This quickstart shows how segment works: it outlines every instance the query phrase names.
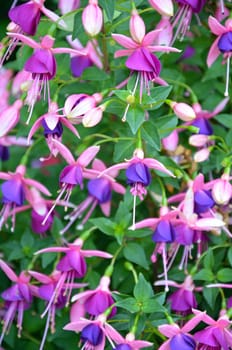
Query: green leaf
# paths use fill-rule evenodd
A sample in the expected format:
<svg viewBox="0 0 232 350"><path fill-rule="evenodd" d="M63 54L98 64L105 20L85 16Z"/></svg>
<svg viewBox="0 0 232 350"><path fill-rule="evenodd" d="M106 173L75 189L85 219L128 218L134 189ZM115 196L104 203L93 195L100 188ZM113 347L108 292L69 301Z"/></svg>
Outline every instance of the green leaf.
<svg viewBox="0 0 232 350"><path fill-rule="evenodd" d="M82 75L82 77L84 80L97 81L101 81L109 79L109 75L105 73L105 72L101 70L96 67L90 67L86 69L85 69Z"/></svg>
<svg viewBox="0 0 232 350"><path fill-rule="evenodd" d="M145 269L148 270L149 266L148 263L144 250L142 246L136 243L131 242L126 245L123 251L124 257L128 260L137 264L141 266Z"/></svg>
<svg viewBox="0 0 232 350"><path fill-rule="evenodd" d="M137 284L135 285L133 293L135 298L140 301L144 301L145 299L149 299L154 295L153 290L149 282L148 283L141 272L139 275L139 278Z"/></svg>
<svg viewBox="0 0 232 350"><path fill-rule="evenodd" d="M110 220L103 217L102 218L98 218L92 219L89 221L101 231L107 235L112 236L114 236L114 231L115 223L114 223Z"/></svg>
<svg viewBox="0 0 232 350"><path fill-rule="evenodd" d="M232 127L232 123L231 114L220 114L216 116L213 118L223 125L229 128L231 128Z"/></svg>
<svg viewBox="0 0 232 350"><path fill-rule="evenodd" d="M145 94L143 94L142 103L147 105L154 104L156 105L154 106L149 106L151 107L147 109L151 109L160 107L162 105L169 95L172 89L172 86L158 86L160 87L155 87L150 89L150 93L149 95Z"/></svg>
<svg viewBox="0 0 232 350"><path fill-rule="evenodd" d="M161 144L160 141L160 137L156 127L153 123L147 122L145 122L141 128L141 134L142 138L146 141L153 147L158 151L160 151Z"/></svg>
<svg viewBox="0 0 232 350"><path fill-rule="evenodd" d="M158 312L158 313L166 311L164 307L154 298L150 298L143 301L143 304L141 308L144 313L153 313Z"/></svg>
<svg viewBox="0 0 232 350"><path fill-rule="evenodd" d="M123 300L116 302L116 306L119 307L120 307L127 310L132 313L139 312L140 310L140 308L136 300L137 299L135 299L131 297L127 298Z"/></svg>
<svg viewBox="0 0 232 350"><path fill-rule="evenodd" d="M30 231L26 231L21 238L21 239L20 243L22 247L32 247L34 243L34 237L28 232Z"/></svg>
<svg viewBox="0 0 232 350"><path fill-rule="evenodd" d="M219 289L217 288L209 288L205 287L203 290L203 294L204 298L210 307L213 309L215 308L215 304L217 296L219 292Z"/></svg>
<svg viewBox="0 0 232 350"><path fill-rule="evenodd" d="M228 251L228 259L231 266L232 266L232 247L230 247Z"/></svg>
<svg viewBox="0 0 232 350"><path fill-rule="evenodd" d="M54 261L55 261L56 257L57 256L53 253L45 253L47 254L42 254L41 256L42 266L44 269L51 263Z"/></svg>
<svg viewBox="0 0 232 350"><path fill-rule="evenodd" d="M107 17L110 22L112 22L114 16L115 4L115 0L99 0L99 3L101 7L105 10L106 14Z"/></svg>
<svg viewBox="0 0 232 350"><path fill-rule="evenodd" d="M202 268L199 272L194 275L194 280L200 280L209 281L213 281L214 279L214 275L212 271L208 269Z"/></svg>
<svg viewBox="0 0 232 350"><path fill-rule="evenodd" d="M113 158L114 162L118 162L122 160L131 158L132 154L134 150L134 140L130 141L119 141L115 146L114 150L114 154Z"/></svg>
<svg viewBox="0 0 232 350"><path fill-rule="evenodd" d="M164 116L158 118L154 118L153 124L154 123L156 128L157 128L159 133L161 137L162 138L167 136L174 130L177 125L178 121L178 119L175 114L172 114Z"/></svg>
<svg viewBox="0 0 232 350"><path fill-rule="evenodd" d="M79 11L75 14L73 26L72 40L73 40L77 38L83 33L84 33L84 28L82 22L82 12ZM65 21L66 23L66 20Z"/></svg>
<svg viewBox="0 0 232 350"><path fill-rule="evenodd" d="M204 261L203 263L205 268L208 269L212 270L214 266L215 260L214 262L214 257L212 249L208 249L206 257L205 256Z"/></svg>
<svg viewBox="0 0 232 350"><path fill-rule="evenodd" d="M232 280L232 269L228 268L224 268L220 270L217 273L217 279L221 282L231 282Z"/></svg>
<svg viewBox="0 0 232 350"><path fill-rule="evenodd" d="M121 100L125 102L126 102L127 98L129 94L127 90L116 90L114 91L113 91L116 96Z"/></svg>
<svg viewBox="0 0 232 350"><path fill-rule="evenodd" d="M127 121L133 134L137 134L136 133L141 125L143 124L144 120L144 111L142 108L138 107L135 108L135 107L130 106L127 113L126 118Z"/></svg>

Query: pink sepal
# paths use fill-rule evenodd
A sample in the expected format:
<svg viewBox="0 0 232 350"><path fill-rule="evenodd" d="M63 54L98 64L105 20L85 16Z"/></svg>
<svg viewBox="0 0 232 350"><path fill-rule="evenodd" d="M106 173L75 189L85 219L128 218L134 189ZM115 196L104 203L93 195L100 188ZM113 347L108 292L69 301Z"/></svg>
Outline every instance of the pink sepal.
<svg viewBox="0 0 232 350"><path fill-rule="evenodd" d="M34 278L40 282L44 284L52 283L51 282L51 277L50 277L46 275L35 271L29 270L28 273Z"/></svg>
<svg viewBox="0 0 232 350"><path fill-rule="evenodd" d="M109 258L109 259L113 257L111 254L101 251L97 250L83 250L82 253L83 256L88 257L98 256L97 257Z"/></svg>
<svg viewBox="0 0 232 350"><path fill-rule="evenodd" d="M99 151L100 150L100 146L91 146L81 153L81 154L78 158L78 162L81 166L85 167L94 159L96 155Z"/></svg>
<svg viewBox="0 0 232 350"><path fill-rule="evenodd" d="M43 185L37 181L32 179L27 179L29 178L25 179L24 180L25 184L29 186L32 186L36 188L41 192L48 196L51 196L51 194L49 190Z"/></svg>
<svg viewBox="0 0 232 350"><path fill-rule="evenodd" d="M42 253L57 252L64 252L64 253L69 251L71 249L68 247L47 247L49 248L45 248L35 252L34 255L37 255Z"/></svg>
<svg viewBox="0 0 232 350"><path fill-rule="evenodd" d="M9 35L7 36L14 38L15 38L21 41L27 45L35 49L40 49L41 47L41 45L34 40L22 34L16 33L12 33L10 32L6 34Z"/></svg>
<svg viewBox="0 0 232 350"><path fill-rule="evenodd" d="M218 48L218 43L220 39L220 37L218 37L213 43L209 51L207 58L207 64L209 68L214 62L217 58L219 56L220 52Z"/></svg>
<svg viewBox="0 0 232 350"><path fill-rule="evenodd" d="M225 33L226 29L222 24L220 24L216 18L212 16L209 16L208 22L211 32L216 35L223 35L221 34Z"/></svg>
<svg viewBox="0 0 232 350"><path fill-rule="evenodd" d="M112 34L113 39L122 46L128 49L135 49L139 47L139 45L134 42L131 38L126 36L122 34Z"/></svg>
<svg viewBox="0 0 232 350"><path fill-rule="evenodd" d="M6 275L11 281L16 282L18 281L18 277L14 272L4 261L0 259L0 267Z"/></svg>
<svg viewBox="0 0 232 350"><path fill-rule="evenodd" d="M68 148L60 142L58 140L54 139L53 138L53 143L54 143L56 147L59 151L62 156L66 161L70 165L75 163L75 160L72 154Z"/></svg>

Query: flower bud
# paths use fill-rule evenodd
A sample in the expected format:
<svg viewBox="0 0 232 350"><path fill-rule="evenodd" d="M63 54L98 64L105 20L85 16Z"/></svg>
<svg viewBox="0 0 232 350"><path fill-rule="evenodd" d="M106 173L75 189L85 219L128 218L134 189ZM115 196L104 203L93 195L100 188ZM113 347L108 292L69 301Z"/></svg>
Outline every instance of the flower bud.
<svg viewBox="0 0 232 350"><path fill-rule="evenodd" d="M173 6L172 0L148 0L151 6L162 15L165 16L173 16L174 9Z"/></svg>
<svg viewBox="0 0 232 350"><path fill-rule="evenodd" d="M166 137L162 139L162 144L165 150L173 152L175 151L178 145L179 139L178 131L174 130Z"/></svg>
<svg viewBox="0 0 232 350"><path fill-rule="evenodd" d="M209 137L208 135L200 134L198 135L192 135L189 139L189 144L196 147L201 147L205 146L208 141L209 141Z"/></svg>
<svg viewBox="0 0 232 350"><path fill-rule="evenodd" d="M228 204L232 195L232 187L230 183L227 180L223 179L219 179L213 186L212 190L212 194L213 198L218 205L224 205Z"/></svg>
<svg viewBox="0 0 232 350"><path fill-rule="evenodd" d="M146 29L145 30L145 25L143 20L138 14L136 10L132 10L132 15L130 19L130 32L133 39L135 41L138 43L141 43L145 35Z"/></svg>
<svg viewBox="0 0 232 350"><path fill-rule="evenodd" d="M82 14L82 20L83 26L88 35L92 36L96 36L101 30L103 23L103 17L101 8L98 5L98 1L96 0L89 0L89 3L84 10Z"/></svg>
<svg viewBox="0 0 232 350"><path fill-rule="evenodd" d="M62 14L63 15L72 11L77 10L75 9L79 8L80 4L80 0L59 0L58 4L58 8L59 8Z"/></svg>
<svg viewBox="0 0 232 350"><path fill-rule="evenodd" d="M210 154L210 152L208 148L203 148L205 149L202 149L195 153L194 157L194 161L198 163L207 160Z"/></svg>
<svg viewBox="0 0 232 350"><path fill-rule="evenodd" d="M174 112L177 116L177 117L181 119L181 120L186 122L191 121L196 118L196 115L192 107L185 103L178 103L173 101L170 105Z"/></svg>
<svg viewBox="0 0 232 350"><path fill-rule="evenodd" d="M82 120L82 123L84 127L92 127L96 125L101 121L103 114L104 109L105 109L104 105L102 105L88 111L84 116Z"/></svg>

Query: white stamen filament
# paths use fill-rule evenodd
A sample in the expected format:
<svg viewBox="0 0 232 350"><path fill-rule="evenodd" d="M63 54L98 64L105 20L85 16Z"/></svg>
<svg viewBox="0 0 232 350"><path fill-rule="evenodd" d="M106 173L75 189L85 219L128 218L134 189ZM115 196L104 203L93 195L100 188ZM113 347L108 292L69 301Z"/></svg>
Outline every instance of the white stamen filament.
<svg viewBox="0 0 232 350"><path fill-rule="evenodd" d="M227 59L226 75L226 86L224 95L225 97L229 96L229 81L230 75L229 77L230 69L230 56L228 56Z"/></svg>
<svg viewBox="0 0 232 350"><path fill-rule="evenodd" d="M224 0L220 0L221 12L223 15L225 11L224 4Z"/></svg>

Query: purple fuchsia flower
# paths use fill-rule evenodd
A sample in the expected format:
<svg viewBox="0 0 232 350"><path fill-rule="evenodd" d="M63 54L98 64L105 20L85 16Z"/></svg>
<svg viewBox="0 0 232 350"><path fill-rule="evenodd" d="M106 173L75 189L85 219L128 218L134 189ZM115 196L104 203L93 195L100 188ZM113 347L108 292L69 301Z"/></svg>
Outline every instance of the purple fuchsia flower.
<svg viewBox="0 0 232 350"><path fill-rule="evenodd" d="M47 306L44 312L41 316L43 318L47 313L47 319L43 336L40 346L39 350L43 350L48 330L50 324L51 333L55 333L55 320L56 310L64 308L66 304L67 300L66 290L69 286L65 284L63 286L64 289L57 289L58 284L61 279L61 271L54 271L50 276L34 271L28 271L28 274L38 281L43 284L37 288L37 297L47 301ZM86 284L80 283L73 283L71 288L80 288L86 286Z"/></svg>
<svg viewBox="0 0 232 350"><path fill-rule="evenodd" d="M188 350L195 350L197 349L197 345L195 339L194 341L194 336L192 336L189 332L197 326L202 320L205 315L205 312L201 312L199 311L194 315L195 316L183 325L185 326L181 327L175 323L171 324L165 324L158 327L159 332L164 335L169 339L162 344L159 348L158 350L181 350L179 349Z"/></svg>
<svg viewBox="0 0 232 350"><path fill-rule="evenodd" d="M208 325L205 329L199 331L194 334L194 340L198 342L198 349L203 350L208 350L213 349L218 350L220 349L227 350L232 347L232 334L230 330L231 322L228 317L223 310L219 319L215 321L215 320L206 314L203 315L202 321ZM192 310L197 317L201 311L196 310Z"/></svg>
<svg viewBox="0 0 232 350"><path fill-rule="evenodd" d="M162 255L164 275L165 281L165 291L169 291L168 284L168 278L167 273L170 267L168 263L167 252L167 244L175 243L176 236L175 227L175 223L179 221L177 217L179 212L178 210L170 210L166 207L162 207L160 210L160 214L159 218L149 218L136 223L132 229L139 229L147 227L153 231L152 239L156 244L155 249L151 257L152 262L155 263L157 260L157 254Z"/></svg>
<svg viewBox="0 0 232 350"><path fill-rule="evenodd" d="M25 64L24 69L32 74L32 78L33 80L30 88L29 88L26 100L26 103L29 107L29 116L27 121L27 125L29 123L32 113L34 105L43 90L45 96L47 93L48 100L50 103L50 97L49 80L53 79L56 74L56 65L55 54L59 54L63 53L84 55L84 53L70 48L53 48L54 43L55 39L49 35L47 35L42 38L40 43L38 43L32 39L25 36L21 34L13 33L8 33L8 36L15 38L21 41L30 47L35 48L33 55L27 60Z"/></svg>
<svg viewBox="0 0 232 350"><path fill-rule="evenodd" d="M0 172L0 179L5 180L1 186L2 198L3 207L0 213L0 229L2 229L3 225L7 220L10 216L12 219L12 224L11 231L14 231L15 225L15 217L16 211L15 213L16 208L22 206L25 200L26 200L30 203L32 199L31 187L36 189L49 197L51 195L47 188L37 181L29 178L25 178L26 169L24 165L20 165L16 168L16 172L14 173L9 172L9 173Z"/></svg>
<svg viewBox="0 0 232 350"><path fill-rule="evenodd" d="M6 275L14 284L3 292L2 291L1 296L4 301L7 308L3 320L3 327L0 339L0 344L1 344L5 335L9 330L14 319L17 313L17 320L18 336L21 335L24 310L28 309L32 302L33 296L35 289L29 282L31 277L23 270L18 277L14 272L4 261L0 259L0 267Z"/></svg>
<svg viewBox="0 0 232 350"><path fill-rule="evenodd" d="M88 41L86 47L83 47L79 40L78 39L72 40L71 34L70 36L67 36L67 40L71 47L78 50L82 50L85 55L83 56L71 54L71 71L73 76L76 77L80 77L85 69L94 65L95 65L100 69L104 68L103 67L102 60L101 61L102 55L100 49L96 40Z"/></svg>
<svg viewBox="0 0 232 350"><path fill-rule="evenodd" d="M80 332L80 341L81 349L86 350L90 349L92 350L96 349L97 350L104 350L107 338L111 345L114 349L114 345L112 339L119 338L119 333L110 325L106 321L106 317L103 313L95 318L97 319L89 320L81 317L80 320L72 322L68 324L64 327L64 330L68 330L78 332Z"/></svg>
<svg viewBox="0 0 232 350"><path fill-rule="evenodd" d="M72 297L72 302L76 302L71 306L70 318L72 323L79 320L80 316L84 316L83 311L84 308L84 313L87 313L92 316L98 316L103 313L115 303L112 297L112 294L109 288L110 282L110 278L107 276L103 276L100 281L99 286L94 290L88 290L80 293ZM116 307L113 307L111 312L109 316L110 317L114 316L116 312Z"/></svg>
<svg viewBox="0 0 232 350"><path fill-rule="evenodd" d="M163 285L167 283L169 285L167 286L178 288L178 290L171 294L168 298L169 301L171 305L171 309L176 312L180 313L183 315L187 315L192 313L192 309L197 307L197 302L193 291L197 291L201 292L203 288L201 287L195 287L191 275L187 275L183 283L179 284L174 281L169 280L166 282L167 281L159 281L155 282L155 285L158 286Z"/></svg>
<svg viewBox="0 0 232 350"><path fill-rule="evenodd" d="M59 181L61 189L59 194L52 207L42 223L46 223L46 222L50 215L53 211L58 202L62 197L65 193L64 201L68 202L71 195L72 191L75 186L79 185L82 190L83 186L83 178L92 174L91 169L85 169L94 158L98 152L100 148L99 146L93 146L88 148L83 152L80 155L76 161L73 156L66 146L65 146L55 139L52 140L54 144L60 153L69 165L64 168L61 172L59 177Z"/></svg>
<svg viewBox="0 0 232 350"><path fill-rule="evenodd" d="M77 124L81 123L85 115L96 107L98 103L100 103L103 97L100 93L96 93L91 96L86 94L75 94L71 95L66 99L63 111L64 115L70 120L72 124Z"/></svg>
<svg viewBox="0 0 232 350"><path fill-rule="evenodd" d="M189 29L193 14L195 14L197 18L199 23L198 15L202 10L205 4L206 4L206 0L176 0L174 1L178 4L179 8L174 17L173 23L173 27L177 27L175 35L173 39L173 43L178 37L182 40L186 34Z"/></svg>
<svg viewBox="0 0 232 350"><path fill-rule="evenodd" d="M213 43L209 51L207 59L207 64L209 68L214 62L216 60L220 53L222 54L224 59L222 63L227 63L226 78L226 84L225 91L224 95L227 96L229 95L229 90L228 92L229 87L230 67L230 61L232 50L232 20L228 19L225 23L225 25L220 24L217 19L211 16L210 15L208 22L210 29L213 34L217 35L217 38Z"/></svg>
<svg viewBox="0 0 232 350"><path fill-rule="evenodd" d="M92 178L88 183L87 187L88 191L88 197L69 214L64 217L70 221L65 227L60 233L62 234L67 231L72 224L90 207L89 211L87 213L82 221L78 228L82 227L88 220L93 211L97 205L99 205L104 215L110 216L112 191L114 191L123 195L126 191L124 187L115 181L118 171L114 171L110 172L106 175L102 175L101 177L96 177L102 173L106 168L105 164L99 159L94 159L92 166L92 174L89 174L89 177Z"/></svg>
<svg viewBox="0 0 232 350"><path fill-rule="evenodd" d="M117 171L122 169L126 169L126 174L127 182L131 187L131 193L134 197L133 216L133 227L135 224L135 216L136 198L138 195L141 201L147 193L146 187L150 184L151 178L150 169L154 169L162 172L170 176L174 176L171 171L168 170L163 164L156 160L152 158L144 158L144 153L142 149L136 149L134 152L133 157L125 162L114 165L107 169L102 172L101 175L107 174L111 171Z"/></svg>
<svg viewBox="0 0 232 350"><path fill-rule="evenodd" d="M28 143L34 134L38 129L38 128L43 127L44 133L48 147L51 152L49 158L53 156L56 157L59 151L53 141L55 139L62 143L63 124L67 128L72 131L75 136L80 137L78 132L75 127L71 124L67 118L62 115L58 114L58 106L56 102L51 102L49 105L49 109L47 113L38 118L32 127L28 135Z"/></svg>
<svg viewBox="0 0 232 350"><path fill-rule="evenodd" d="M130 20L130 28L131 38L121 34L112 34L113 39L122 46L126 48L126 50L120 50L116 51L115 56L116 58L124 56L129 56L126 61L125 66L131 70L131 72L137 74L137 77L134 89L131 95L135 95L139 81L140 81L140 101L142 98L143 89L144 87L149 95L149 88L150 82L155 82L159 84L166 85L166 82L159 77L161 70L161 64L158 58L152 52L179 52L179 50L168 46L154 45L153 44L160 32L160 30L155 30L145 34L145 25L143 20L138 14L136 10L133 10ZM124 114L124 121L126 120L126 116Z"/></svg>
<svg viewBox="0 0 232 350"><path fill-rule="evenodd" d="M53 299L59 294L61 290L65 289L67 297L67 303L69 303L73 283L75 278L83 278L87 271L87 267L85 259L87 257L91 257L95 256L105 258L112 258L112 255L98 250L83 250L82 247L83 243L84 243L82 239L76 239L74 242L69 244L65 247L51 247L43 249L35 253L36 254L51 252L62 252L66 255L60 259L55 269L61 272L60 278L55 289ZM52 300L49 301L52 302Z"/></svg>

